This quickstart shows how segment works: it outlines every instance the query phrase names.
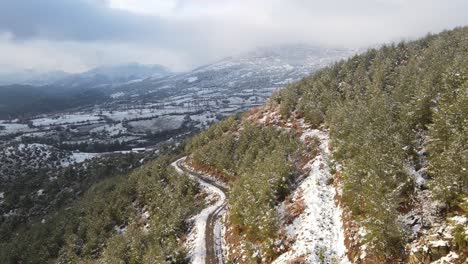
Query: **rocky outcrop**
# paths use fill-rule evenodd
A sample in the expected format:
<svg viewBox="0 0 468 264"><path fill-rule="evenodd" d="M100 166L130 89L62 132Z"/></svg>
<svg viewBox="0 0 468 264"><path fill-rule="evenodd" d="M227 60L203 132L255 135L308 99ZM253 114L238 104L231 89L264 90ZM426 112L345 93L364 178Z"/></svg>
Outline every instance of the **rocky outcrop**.
<svg viewBox="0 0 468 264"><path fill-rule="evenodd" d="M457 217L449 218L449 221L441 223L430 229L416 241L410 245L410 251L407 262L411 264L430 263L437 261L436 263L462 263L463 256L456 254L460 252L464 249L460 249L459 246L454 243L454 238L453 234L456 225L462 224L466 224L466 217L455 216ZM457 220L450 220L455 219Z"/></svg>

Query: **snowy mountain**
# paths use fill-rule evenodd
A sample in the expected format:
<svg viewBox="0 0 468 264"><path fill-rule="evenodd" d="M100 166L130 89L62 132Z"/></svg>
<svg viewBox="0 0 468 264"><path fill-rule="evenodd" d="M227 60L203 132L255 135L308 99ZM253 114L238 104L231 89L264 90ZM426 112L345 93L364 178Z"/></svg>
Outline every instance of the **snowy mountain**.
<svg viewBox="0 0 468 264"><path fill-rule="evenodd" d="M61 71L43 72L32 70L9 70L7 71L0 71L0 85L19 84L24 84L40 86L48 84L53 83L66 77L71 74Z"/></svg>
<svg viewBox="0 0 468 264"><path fill-rule="evenodd" d="M160 65L144 65L136 63L128 63L130 64L115 65L107 66L103 66L95 68L83 74L83 75L87 76L91 75L104 75L111 79L115 80L119 80L135 78L149 78L147 77L159 78L171 74L170 70Z"/></svg>
<svg viewBox="0 0 468 264"><path fill-rule="evenodd" d="M163 66L155 65L151 66L136 64L98 67L87 72L68 76L45 86L37 87L27 87L27 91L32 90L40 96L30 96L26 90L21 96L14 96L15 104L8 100L0 103L0 117L7 117L65 110L68 104L70 108L81 107L88 107L92 105L105 105L111 108L118 108L125 104L136 106L149 103L158 104L182 104L194 106L199 110L202 105L206 107L235 101L239 103L246 101L248 106L252 102L257 105L261 104L276 90L300 79L319 69L355 54L355 50L339 49L326 49L301 45L285 46L262 48L240 55L226 58L214 63L200 67L188 72L173 74ZM10 90L18 90L13 87L0 87L0 96L9 97ZM22 104L15 103L19 100L28 103ZM65 104L61 102L73 102Z"/></svg>
<svg viewBox="0 0 468 264"><path fill-rule="evenodd" d="M58 71L45 72L33 70L10 70L0 71L0 85L20 84L24 84L36 86L42 86L47 85L51 86L68 87L93 88L102 85L110 85L118 83L122 84L131 81L139 81L148 78L160 78L171 74L170 70L160 65L146 65L135 63L111 65L97 67L85 72L74 74Z"/></svg>
<svg viewBox="0 0 468 264"><path fill-rule="evenodd" d="M53 83L52 85L61 87L74 88L78 87L84 89L95 88L101 86L120 84L124 84L130 82L137 82L147 78L160 78L171 74L171 71L163 66L159 65L145 65L134 63L128 63L130 64L115 65L101 66L79 74L74 74Z"/></svg>
<svg viewBox="0 0 468 264"><path fill-rule="evenodd" d="M459 154L466 152L467 80L468 52L465 48L468 44L468 28L464 27L415 41L374 49L325 69L275 93L266 105L222 121L190 139L185 146L186 157L174 163L180 174L188 176L204 186L206 208L193 217L193 228L185 245L192 264L203 258L208 263L362 263L465 263L468 258L468 179L466 171L467 156ZM228 197L218 194L220 181L228 186ZM200 246L204 238L206 247ZM257 61L266 57L263 53ZM202 218L204 226L197 222Z"/></svg>
<svg viewBox="0 0 468 264"><path fill-rule="evenodd" d="M351 55L355 52L351 50L331 50L301 45L263 48L200 67L189 72L164 76L170 72L161 66L147 66L134 64L100 67L82 74L70 76L55 84L41 87L27 86L0 86L0 142L15 135L20 142L25 138L34 138L34 142L44 142L58 146L67 143L67 148L91 151L127 150L136 147L150 146L171 138L175 139L198 130L203 129L227 116L263 105L273 92L319 69ZM41 122L49 119L48 123Z"/></svg>
<svg viewBox="0 0 468 264"><path fill-rule="evenodd" d="M172 75L162 78L151 78L126 85L115 85L103 89L113 94L119 93L119 101L130 97L134 100L152 98L159 90L172 95L177 94L184 95L202 90L206 93L227 94L232 94L244 91L250 93L257 91L268 89L272 91L302 78L319 69L355 54L355 50L341 49L325 49L303 45L284 46L261 48L238 56L226 58L214 63L199 67L189 72Z"/></svg>

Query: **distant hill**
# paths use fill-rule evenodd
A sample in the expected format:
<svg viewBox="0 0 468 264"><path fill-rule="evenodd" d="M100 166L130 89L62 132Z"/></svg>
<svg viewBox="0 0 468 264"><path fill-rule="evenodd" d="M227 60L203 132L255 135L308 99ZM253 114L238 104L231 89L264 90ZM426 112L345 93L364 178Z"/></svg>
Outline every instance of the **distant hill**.
<svg viewBox="0 0 468 264"><path fill-rule="evenodd" d="M124 84L130 82L137 82L147 78L160 78L171 74L171 71L163 66L159 65L145 65L134 63L129 63L129 64L101 66L80 74L74 74L50 84L52 85L62 87L67 89L76 88L82 88L86 89L99 87L100 86L120 84Z"/></svg>
<svg viewBox="0 0 468 264"><path fill-rule="evenodd" d="M275 90L300 79L317 70L352 55L356 51L344 49L325 49L301 45L290 45L277 47L261 48L238 56L226 58L217 62L197 68L189 72L174 74L164 67L159 65L152 65L130 64L98 67L84 73L68 75L57 81L43 85L39 88L33 86L13 85L0 86L0 95L6 94L0 101L0 119L17 115L32 115L81 106L87 106L91 104L114 103L123 103L160 102L176 96L201 98L205 100L222 95L227 97L250 94L258 92L257 96L268 97ZM13 93L15 98L8 94L12 87L23 86ZM6 99L12 97L12 102Z"/></svg>
<svg viewBox="0 0 468 264"><path fill-rule="evenodd" d="M219 61L199 67L191 71L172 75L162 78L149 78L141 81L127 84L102 87L109 95L120 93L118 100L139 100L160 99L164 98L154 98L155 92L163 90L172 94L184 95L190 93L204 91L213 93L232 94L244 91L255 91L265 89L274 90L301 79L313 72L356 53L356 50L342 49L327 49L304 45L285 45L275 47L259 48L251 52L225 58Z"/></svg>
<svg viewBox="0 0 468 264"><path fill-rule="evenodd" d="M4 86L0 86L0 119L4 118L28 116L71 108L79 106L87 106L98 102L102 102L105 98L103 94L98 90L92 90L90 89L82 91L62 92L57 92L55 87L39 87L27 85L6 85Z"/></svg>
<svg viewBox="0 0 468 264"><path fill-rule="evenodd" d="M171 71L165 67L160 65L146 65L135 63L101 66L82 73L73 74L60 71L43 72L34 70L9 70L0 72L0 85L23 84L37 86L52 85L66 87L81 87L92 88L101 85L109 85L119 83L125 83L131 81L146 79L146 78L163 77L171 74Z"/></svg>
<svg viewBox="0 0 468 264"><path fill-rule="evenodd" d="M33 70L9 70L7 71L0 71L0 85L7 85L16 84L31 85L40 86L48 84L53 83L69 76L70 74L62 71L44 72L37 71Z"/></svg>
<svg viewBox="0 0 468 264"><path fill-rule="evenodd" d="M231 189L226 224L226 236L229 262L242 259L244 263L399 263L427 263L437 260L441 263L465 263L468 256L467 246L468 198L467 147L468 84L468 26L428 36L417 41L382 46L333 65L303 79L274 94L266 105L239 116L222 121L194 137L186 145L186 154L192 166L228 183ZM276 51L261 52L260 59Z"/></svg>

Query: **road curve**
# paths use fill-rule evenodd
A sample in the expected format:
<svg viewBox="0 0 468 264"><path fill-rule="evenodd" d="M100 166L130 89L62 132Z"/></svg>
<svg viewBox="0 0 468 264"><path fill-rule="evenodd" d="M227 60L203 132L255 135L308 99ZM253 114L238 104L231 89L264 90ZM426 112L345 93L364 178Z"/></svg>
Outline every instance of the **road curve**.
<svg viewBox="0 0 468 264"><path fill-rule="evenodd" d="M226 213L227 199L227 188L202 174L196 172L192 170L185 165L186 156L176 161L171 164L180 174L184 174L197 181L210 192L216 193L220 198L216 203L202 210L195 218L196 237L191 252L191 262L195 264L223 264L224 262L222 245L221 218Z"/></svg>

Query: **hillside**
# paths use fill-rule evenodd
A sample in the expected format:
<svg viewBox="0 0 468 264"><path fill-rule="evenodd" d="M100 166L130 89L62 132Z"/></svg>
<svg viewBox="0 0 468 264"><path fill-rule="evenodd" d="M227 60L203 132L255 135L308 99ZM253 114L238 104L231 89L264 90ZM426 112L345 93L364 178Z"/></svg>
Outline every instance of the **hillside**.
<svg viewBox="0 0 468 264"><path fill-rule="evenodd" d="M97 166L89 187L71 189L79 193L65 203L10 231L9 213L3 214L0 247L0 263L196 263L202 258L208 263L221 261L232 263L465 263L468 256L467 220L468 216L467 128L468 104L468 26L428 36L420 40L384 46L335 64L275 92L266 104L242 114L232 115L186 141L184 153L174 146L152 161L139 160L115 161L124 167L111 171L112 165L99 160L78 167ZM212 75L186 75L182 82L195 86L199 83L210 83ZM37 124L59 124L63 118L34 119ZM0 204L8 200L8 209L13 206L10 190L1 194ZM108 111L86 121L98 121L114 111ZM26 200L23 190L14 189L18 199ZM68 152L60 152L58 159L67 161ZM31 154L14 154L20 159ZM45 155L36 155L39 164ZM33 182L30 188L36 190L38 183ZM97 170L102 166L108 169L103 172Z"/></svg>
<svg viewBox="0 0 468 264"><path fill-rule="evenodd" d="M451 263L462 262L468 256L466 231L468 175L466 169L468 99L467 95L468 83L468 28L460 28L437 35L430 35L420 40L374 49L328 68L302 80L273 95L268 105L247 114L239 120L229 119L202 133L191 140L186 150L192 166L230 183L231 187L227 217L229 259L249 263L261 260L269 262L282 254L288 247L298 252L298 241L309 250L303 250L304 256L294 251L288 255L308 262L333 261L346 262L339 255L337 245L323 228L328 225L341 227L332 221L320 227L308 238L290 229L288 223L296 223L287 217L300 217L304 211L314 214L311 224L324 218L325 209L316 208L311 211L306 196L307 188L297 192L297 185L301 186L312 176L320 187L312 196L323 201L327 182L336 187L335 201L343 212L341 217L348 259L354 263L372 263L393 262L426 263L437 260ZM313 240L318 229L326 235L317 245ZM280 209L284 203L290 205L285 218ZM307 130L316 135L326 134L308 139ZM332 177L322 176L324 168ZM329 134L330 143L325 142ZM326 158L329 149L331 156Z"/></svg>
<svg viewBox="0 0 468 264"><path fill-rule="evenodd" d="M12 69L0 71L0 85L12 85L51 86L59 86L66 89L87 86L87 88L93 88L101 85L120 84L132 81L144 79L151 77L163 77L172 74L168 69L160 65L146 65L135 63L100 66L81 73L68 73L61 71L44 72L36 70L16 70Z"/></svg>

